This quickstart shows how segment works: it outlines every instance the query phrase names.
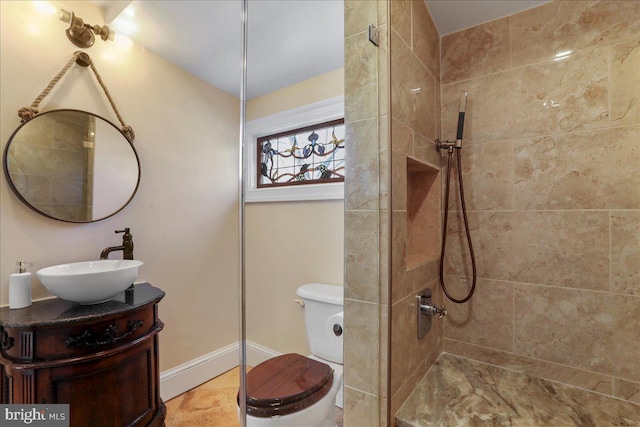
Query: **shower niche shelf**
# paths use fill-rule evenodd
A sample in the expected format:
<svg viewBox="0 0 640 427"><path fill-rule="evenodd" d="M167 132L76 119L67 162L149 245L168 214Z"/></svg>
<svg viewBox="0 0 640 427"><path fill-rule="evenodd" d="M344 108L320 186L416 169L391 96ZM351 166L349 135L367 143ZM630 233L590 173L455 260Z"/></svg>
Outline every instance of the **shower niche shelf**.
<svg viewBox="0 0 640 427"><path fill-rule="evenodd" d="M406 269L410 270L438 259L439 255L439 245L441 222L440 216L441 212L441 200L440 167L411 156L407 156L406 166L407 180L407 249Z"/></svg>

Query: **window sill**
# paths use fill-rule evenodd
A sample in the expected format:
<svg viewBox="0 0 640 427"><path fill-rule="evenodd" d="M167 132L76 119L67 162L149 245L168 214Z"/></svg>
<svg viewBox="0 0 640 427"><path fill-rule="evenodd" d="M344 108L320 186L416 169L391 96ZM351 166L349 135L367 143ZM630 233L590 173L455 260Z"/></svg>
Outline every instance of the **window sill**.
<svg viewBox="0 0 640 427"><path fill-rule="evenodd" d="M271 188L264 188L252 190L245 191L245 202L251 203L262 202L295 201L327 200L340 199L344 199L344 183L331 183L329 184L315 184L307 186L303 186Z"/></svg>

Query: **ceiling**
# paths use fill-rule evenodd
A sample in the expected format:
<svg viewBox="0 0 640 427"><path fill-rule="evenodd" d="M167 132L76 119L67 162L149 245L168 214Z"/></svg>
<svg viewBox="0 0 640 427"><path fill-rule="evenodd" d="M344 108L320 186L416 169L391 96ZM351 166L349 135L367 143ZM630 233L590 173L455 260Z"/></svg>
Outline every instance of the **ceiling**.
<svg viewBox="0 0 640 427"><path fill-rule="evenodd" d="M239 95L242 58L241 33L241 4L239 0L189 1L150 1L146 0L120 1L93 0L105 10L106 21L120 34L128 35L132 40L193 74L231 94ZM343 0L248 0L247 97L250 99L343 67L344 61L344 35ZM447 34L542 4L547 1L501 0L424 0L428 6L440 35Z"/></svg>
<svg viewBox="0 0 640 427"><path fill-rule="evenodd" d="M551 0L425 0L440 36L451 33L502 17L510 15L548 2Z"/></svg>

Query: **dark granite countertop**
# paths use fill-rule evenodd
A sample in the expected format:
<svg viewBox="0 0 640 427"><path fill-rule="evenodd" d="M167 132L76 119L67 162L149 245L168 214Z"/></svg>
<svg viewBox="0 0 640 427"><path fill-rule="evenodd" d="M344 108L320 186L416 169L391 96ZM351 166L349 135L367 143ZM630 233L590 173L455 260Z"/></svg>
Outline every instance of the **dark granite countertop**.
<svg viewBox="0 0 640 427"><path fill-rule="evenodd" d="M145 282L134 285L134 290L122 292L109 302L93 305L84 305L55 298L33 302L30 307L22 309L10 309L6 307L0 308L0 326L7 328L21 328L30 329L38 327L55 326L80 321L84 321L106 317L141 307L151 303L156 303L164 297L165 292Z"/></svg>

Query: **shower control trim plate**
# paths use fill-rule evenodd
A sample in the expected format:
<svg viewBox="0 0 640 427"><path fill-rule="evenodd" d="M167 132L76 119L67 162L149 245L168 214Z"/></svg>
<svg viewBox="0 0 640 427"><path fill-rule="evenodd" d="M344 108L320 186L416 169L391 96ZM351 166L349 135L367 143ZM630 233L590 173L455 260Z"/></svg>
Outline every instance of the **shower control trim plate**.
<svg viewBox="0 0 640 427"><path fill-rule="evenodd" d="M432 317L436 315L441 318L448 314L445 306L437 307L432 300L432 292L430 288L424 288L416 297L417 325L418 340L422 338L431 330Z"/></svg>

